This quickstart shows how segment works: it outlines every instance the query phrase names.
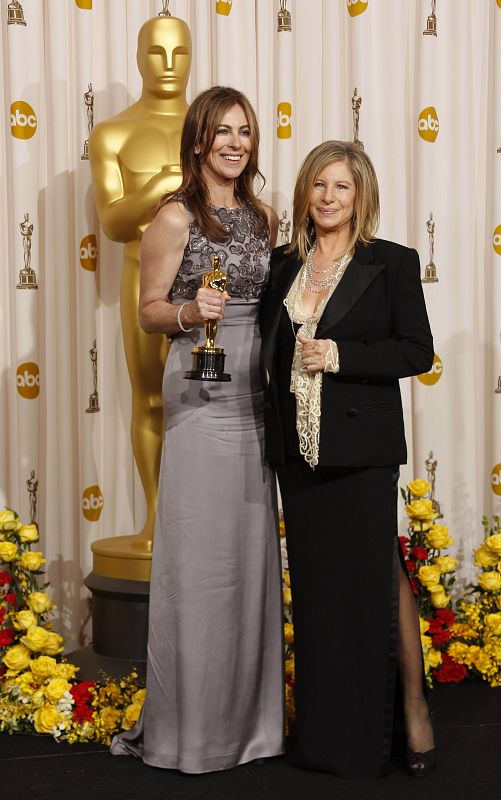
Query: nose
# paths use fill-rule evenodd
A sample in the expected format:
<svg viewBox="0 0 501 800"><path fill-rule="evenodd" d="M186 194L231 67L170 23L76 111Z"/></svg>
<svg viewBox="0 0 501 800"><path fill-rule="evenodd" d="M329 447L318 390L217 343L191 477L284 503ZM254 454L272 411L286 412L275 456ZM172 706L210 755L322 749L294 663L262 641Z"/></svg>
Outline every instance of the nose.
<svg viewBox="0 0 501 800"><path fill-rule="evenodd" d="M237 131L233 130L232 130L230 134L230 139L229 144L232 148L237 149L241 148L240 147L240 138Z"/></svg>
<svg viewBox="0 0 501 800"><path fill-rule="evenodd" d="M324 186L323 199L326 204L330 204L334 201L335 197L335 193L333 185L327 184Z"/></svg>

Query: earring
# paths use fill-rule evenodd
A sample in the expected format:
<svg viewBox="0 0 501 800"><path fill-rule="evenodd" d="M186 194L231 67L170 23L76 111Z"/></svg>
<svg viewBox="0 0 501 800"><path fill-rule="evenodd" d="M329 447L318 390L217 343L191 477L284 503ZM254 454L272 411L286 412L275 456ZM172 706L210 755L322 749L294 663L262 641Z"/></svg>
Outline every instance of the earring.
<svg viewBox="0 0 501 800"><path fill-rule="evenodd" d="M194 151L194 155L197 156L199 156L201 152L200 148L199 147L195 147Z"/></svg>

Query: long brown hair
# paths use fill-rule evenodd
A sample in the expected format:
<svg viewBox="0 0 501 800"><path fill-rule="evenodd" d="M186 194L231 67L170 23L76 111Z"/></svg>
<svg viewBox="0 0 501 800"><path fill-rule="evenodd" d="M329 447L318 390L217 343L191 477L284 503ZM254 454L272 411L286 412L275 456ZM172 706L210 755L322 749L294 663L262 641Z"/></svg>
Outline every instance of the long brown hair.
<svg viewBox="0 0 501 800"><path fill-rule="evenodd" d="M356 191L353 216L351 222L351 234L347 249L351 250L357 243L368 244L373 238L379 223L379 193L377 177L371 160L360 146L350 141L346 142L331 140L316 146L305 158L300 168L296 182L293 201L293 232L287 252L298 251L301 258L306 259L308 251L314 243L316 238L314 226L309 215L310 196L315 182L322 169L331 163L342 161L346 163L352 172Z"/></svg>
<svg viewBox="0 0 501 800"><path fill-rule="evenodd" d="M201 164L210 152L222 118L226 112L236 104L241 107L248 121L250 132L251 149L246 167L235 182L235 195L241 204L247 203L253 205L259 220L255 232L265 236L268 232L267 217L262 204L255 195L253 186L255 177L259 176L264 185L264 178L258 168L259 129L255 113L248 99L239 91L229 87L215 86L200 93L189 107L182 130L180 156L182 175L182 184L176 191L165 194L160 200L158 208L173 200L182 199L192 212L200 229L210 240L221 243L228 239L228 234L211 210L209 193L201 172ZM200 149L199 153L195 154L195 148Z"/></svg>

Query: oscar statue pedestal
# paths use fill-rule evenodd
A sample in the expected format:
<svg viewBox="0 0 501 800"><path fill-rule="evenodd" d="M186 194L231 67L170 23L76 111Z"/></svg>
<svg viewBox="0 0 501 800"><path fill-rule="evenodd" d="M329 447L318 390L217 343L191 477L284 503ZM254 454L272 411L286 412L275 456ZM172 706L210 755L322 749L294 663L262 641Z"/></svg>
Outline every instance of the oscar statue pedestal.
<svg viewBox="0 0 501 800"><path fill-rule="evenodd" d="M141 680L145 680L146 670L149 600L152 541L139 535L131 535L99 540L92 544L93 558L93 569L83 582L92 594L92 644L67 655L68 660L80 668L78 675L79 680L99 680L101 672L114 677L125 676L135 667Z"/></svg>

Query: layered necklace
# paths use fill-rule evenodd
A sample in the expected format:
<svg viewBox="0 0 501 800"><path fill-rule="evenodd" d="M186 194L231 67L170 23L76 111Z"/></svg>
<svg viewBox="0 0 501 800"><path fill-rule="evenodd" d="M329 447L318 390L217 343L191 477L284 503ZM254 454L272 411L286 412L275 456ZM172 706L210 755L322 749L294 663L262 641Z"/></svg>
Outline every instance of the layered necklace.
<svg viewBox="0 0 501 800"><path fill-rule="evenodd" d="M341 278L345 270L347 264L350 258L350 252L346 253L338 259L333 262L332 265L324 269L315 269L313 265L313 259L317 244L315 243L309 251L305 263L305 284L308 290L314 294L320 294L337 284Z"/></svg>

